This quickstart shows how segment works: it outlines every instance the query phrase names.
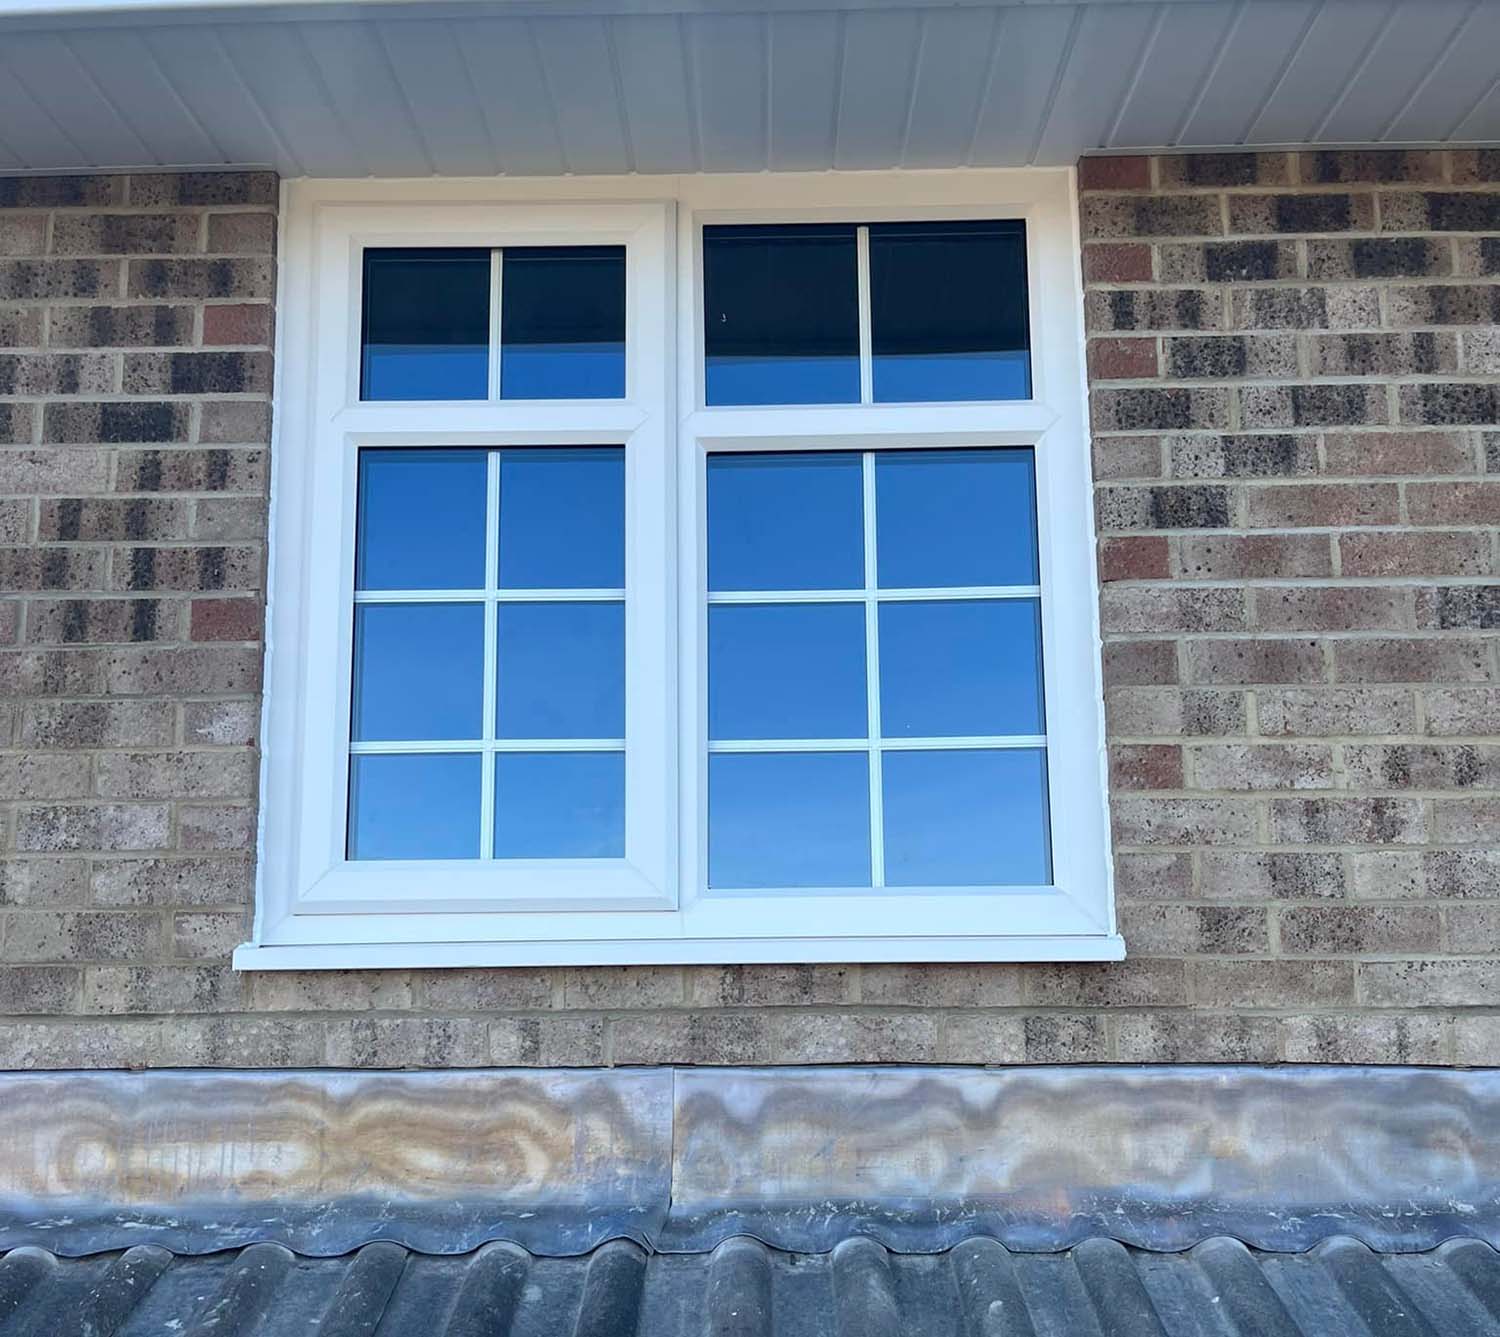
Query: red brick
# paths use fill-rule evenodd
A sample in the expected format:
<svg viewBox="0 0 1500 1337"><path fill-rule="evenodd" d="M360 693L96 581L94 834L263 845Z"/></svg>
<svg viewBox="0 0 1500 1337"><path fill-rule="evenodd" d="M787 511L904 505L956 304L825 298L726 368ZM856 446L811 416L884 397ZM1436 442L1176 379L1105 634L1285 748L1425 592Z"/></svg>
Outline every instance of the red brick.
<svg viewBox="0 0 1500 1337"><path fill-rule="evenodd" d="M1159 373L1156 339L1149 337L1134 338L1097 338L1089 340L1088 357L1090 375L1095 380L1138 379L1156 377Z"/></svg>
<svg viewBox="0 0 1500 1337"><path fill-rule="evenodd" d="M1103 582L1142 579L1165 579L1170 575L1168 540L1163 536L1131 536L1104 539L1100 545L1100 577Z"/></svg>
<svg viewBox="0 0 1500 1337"><path fill-rule="evenodd" d="M1083 268L1085 281L1092 283L1114 283L1151 282L1153 275L1151 247L1145 243L1091 243L1083 249Z"/></svg>
<svg viewBox="0 0 1500 1337"><path fill-rule="evenodd" d="M203 344L208 345L269 345L272 334L272 307L268 304L230 304L205 306L203 316Z"/></svg>
<svg viewBox="0 0 1500 1337"><path fill-rule="evenodd" d="M1150 159L1143 156L1097 156L1082 159L1079 164L1079 186L1082 191L1105 190L1136 190L1150 188Z"/></svg>
<svg viewBox="0 0 1500 1337"><path fill-rule="evenodd" d="M1117 790L1174 790L1183 788L1183 760L1181 747L1174 744L1112 745L1109 754L1111 787Z"/></svg>
<svg viewBox="0 0 1500 1337"><path fill-rule="evenodd" d="M261 607L258 600L246 598L242 599L199 599L191 602L191 638L195 641L254 641L260 638L263 624Z"/></svg>

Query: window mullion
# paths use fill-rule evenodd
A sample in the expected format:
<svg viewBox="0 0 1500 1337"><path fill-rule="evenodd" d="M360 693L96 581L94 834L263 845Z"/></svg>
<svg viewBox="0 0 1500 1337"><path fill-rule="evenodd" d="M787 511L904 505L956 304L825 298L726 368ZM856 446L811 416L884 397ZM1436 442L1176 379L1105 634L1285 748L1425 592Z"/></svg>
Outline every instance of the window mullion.
<svg viewBox="0 0 1500 1337"><path fill-rule="evenodd" d="M501 328L503 261L503 249L495 248L491 253L490 294L488 399L497 402L501 396Z"/></svg>
<svg viewBox="0 0 1500 1337"><path fill-rule="evenodd" d="M857 249L860 385L860 403L867 404L873 403L872 323L869 228L863 225L858 227L856 235Z"/></svg>
<svg viewBox="0 0 1500 1337"><path fill-rule="evenodd" d="M482 731L485 748L482 754L480 831L481 835L481 860L493 858L495 807L495 756L493 747L496 731L498 636L498 534L500 483L500 453L492 450L487 456L486 482L484 652ZM492 358L492 369L497 365Z"/></svg>
<svg viewBox="0 0 1500 1337"><path fill-rule="evenodd" d="M868 755L872 886L878 888L885 885L883 824L881 730L879 683L879 605L877 594L875 495L875 457L871 451L862 455L865 614L867 698L867 726L870 743Z"/></svg>

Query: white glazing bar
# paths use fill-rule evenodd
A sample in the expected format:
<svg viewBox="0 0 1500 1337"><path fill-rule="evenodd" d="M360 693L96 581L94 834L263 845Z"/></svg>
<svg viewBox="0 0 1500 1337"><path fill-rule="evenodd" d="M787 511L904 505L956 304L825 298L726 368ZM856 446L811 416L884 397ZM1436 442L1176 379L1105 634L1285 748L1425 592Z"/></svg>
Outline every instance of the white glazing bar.
<svg viewBox="0 0 1500 1337"><path fill-rule="evenodd" d="M356 603L425 603L479 602L487 599L502 603L553 602L618 602L625 598L624 588L500 589L486 589L455 590L370 590L355 592Z"/></svg>
<svg viewBox="0 0 1500 1337"><path fill-rule="evenodd" d="M868 756L872 887L884 887L883 809L881 756L878 747L881 734L879 683L879 604L875 597L877 582L877 560L875 458L873 452L865 452L862 457L865 612L867 687L867 726L872 746ZM861 236L865 237L867 229L861 228Z"/></svg>
<svg viewBox="0 0 1500 1337"><path fill-rule="evenodd" d="M488 399L497 402L501 396L501 310L503 266L503 250L497 248L491 251L490 292Z"/></svg>
<svg viewBox="0 0 1500 1337"><path fill-rule="evenodd" d="M708 601L712 604L816 603L843 602L860 602L872 597L882 602L921 601L994 600L1038 598L1041 592L1038 585L941 587L921 588L777 591L773 590L741 591L724 591L709 594Z"/></svg>
<svg viewBox="0 0 1500 1337"><path fill-rule="evenodd" d="M952 736L867 739L779 739L715 740L709 743L709 751L715 753L778 753L870 751L877 754L886 751L1018 750L1042 748L1046 746L1046 735L1007 735L1003 736Z"/></svg>
<svg viewBox="0 0 1500 1337"><path fill-rule="evenodd" d="M858 310L859 324L860 402L867 405L873 402L872 312L871 301L869 227L862 225L857 228Z"/></svg>
<svg viewBox="0 0 1500 1337"><path fill-rule="evenodd" d="M488 596L484 606L484 649L482 731L486 744L494 739L496 731L497 669L498 661L498 605ZM498 536L500 489L500 452L490 451L487 456L485 545L485 584L487 596L493 594L498 583ZM481 859L492 859L494 840L494 802L495 782L493 757L485 756L481 771ZM494 279L492 291L498 294L498 279ZM491 274L499 274L497 262Z"/></svg>
<svg viewBox="0 0 1500 1337"><path fill-rule="evenodd" d="M624 738L571 738L561 739L541 738L513 739L432 740L398 740L364 741L352 743L350 749L354 755L424 754L469 752L508 753L598 752L621 751L625 746ZM856 745L861 748L866 745L861 741Z"/></svg>

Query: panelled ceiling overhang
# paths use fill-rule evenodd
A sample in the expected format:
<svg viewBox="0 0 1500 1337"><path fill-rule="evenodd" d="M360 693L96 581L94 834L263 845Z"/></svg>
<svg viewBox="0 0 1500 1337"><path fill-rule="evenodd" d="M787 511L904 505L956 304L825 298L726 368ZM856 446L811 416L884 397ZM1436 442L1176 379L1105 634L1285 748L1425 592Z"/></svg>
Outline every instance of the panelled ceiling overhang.
<svg viewBox="0 0 1500 1337"><path fill-rule="evenodd" d="M1500 143L1500 0L1114 0L1086 4L1035 0L565 0L263 3L210 7L184 0L8 0L0 5L0 172L269 165L288 176L540 175L1067 165L1085 151L1239 146L1473 144Z"/></svg>

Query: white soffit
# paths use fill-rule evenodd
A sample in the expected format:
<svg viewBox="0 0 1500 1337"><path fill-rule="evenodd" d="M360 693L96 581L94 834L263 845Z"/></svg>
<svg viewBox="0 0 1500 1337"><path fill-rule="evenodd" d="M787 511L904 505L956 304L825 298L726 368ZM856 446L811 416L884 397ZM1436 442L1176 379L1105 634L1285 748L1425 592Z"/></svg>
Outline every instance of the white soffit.
<svg viewBox="0 0 1500 1337"><path fill-rule="evenodd" d="M921 168L1068 164L1089 150L1312 144L1500 143L1500 0L1114 0L1104 3L830 0L820 8L769 0L731 11L721 0L520 0L514 3L245 3L215 10L180 0L116 0L106 3L0 0L0 171L268 165L289 176L391 176Z"/></svg>

